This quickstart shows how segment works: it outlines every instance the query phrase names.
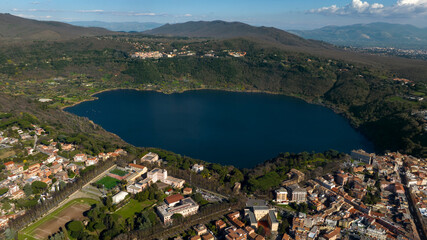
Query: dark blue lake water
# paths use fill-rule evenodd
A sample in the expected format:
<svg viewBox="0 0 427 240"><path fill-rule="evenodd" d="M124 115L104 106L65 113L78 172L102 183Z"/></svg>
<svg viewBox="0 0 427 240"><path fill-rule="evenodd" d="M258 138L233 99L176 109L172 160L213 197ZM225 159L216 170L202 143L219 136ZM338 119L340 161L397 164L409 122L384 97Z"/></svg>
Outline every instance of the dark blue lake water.
<svg viewBox="0 0 427 240"><path fill-rule="evenodd" d="M65 110L77 115L87 117L107 130L116 134L126 141L136 146L147 147L157 147L202 160L241 167L251 167L275 156L281 152L323 151L333 149L347 153L354 149L362 148L368 151L373 151L373 145L363 136L349 125L346 119L326 108L286 96L257 93L240 93L208 90L192 91L167 95L162 93L130 90L117 90L97 94L98 100L82 103Z"/></svg>

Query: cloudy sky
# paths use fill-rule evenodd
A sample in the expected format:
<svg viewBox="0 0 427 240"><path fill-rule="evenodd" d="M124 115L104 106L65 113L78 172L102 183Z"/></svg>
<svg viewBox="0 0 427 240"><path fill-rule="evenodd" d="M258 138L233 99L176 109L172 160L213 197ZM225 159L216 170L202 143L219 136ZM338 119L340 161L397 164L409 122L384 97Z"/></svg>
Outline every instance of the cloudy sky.
<svg viewBox="0 0 427 240"><path fill-rule="evenodd" d="M354 0L32 0L1 0L0 12L41 20L52 20L69 22L74 21L89 21L126 22L130 21L147 22L172 23L199 20L213 20L240 21L255 25L273 26L284 29L311 29L329 25L343 25L359 23L381 22L404 23L412 24L421 27L427 27L427 0L376 0L372 1Z"/></svg>

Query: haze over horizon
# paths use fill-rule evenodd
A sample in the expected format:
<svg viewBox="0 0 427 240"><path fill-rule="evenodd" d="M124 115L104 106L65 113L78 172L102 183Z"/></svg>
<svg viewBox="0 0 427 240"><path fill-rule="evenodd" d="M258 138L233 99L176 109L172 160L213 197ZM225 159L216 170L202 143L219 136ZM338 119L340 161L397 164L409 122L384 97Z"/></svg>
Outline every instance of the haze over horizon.
<svg viewBox="0 0 427 240"><path fill-rule="evenodd" d="M220 0L213 2L190 0L177 1L173 0L143 1L125 0L121 1L103 0L96 0L88 1L76 0L72 1L68 0L59 1L45 0L3 0L0 8L0 12L9 13L17 16L39 20L46 20L66 22L81 21L132 22L180 23L190 21L207 21L218 20L242 22L257 26L270 26L285 29L312 29L330 25L347 25L359 23L384 22L406 24L410 24L420 27L427 27L427 0L374 0L370 1L354 0L327 0L323 1L313 0L296 1L284 0L271 0L267 3L253 0L238 0L234 1Z"/></svg>

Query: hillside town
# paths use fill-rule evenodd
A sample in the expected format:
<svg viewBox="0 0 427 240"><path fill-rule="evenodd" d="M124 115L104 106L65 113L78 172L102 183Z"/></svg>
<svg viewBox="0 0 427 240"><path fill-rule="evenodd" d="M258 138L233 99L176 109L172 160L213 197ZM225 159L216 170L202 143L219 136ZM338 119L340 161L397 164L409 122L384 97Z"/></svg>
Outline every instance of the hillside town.
<svg viewBox="0 0 427 240"><path fill-rule="evenodd" d="M37 204L42 204L44 200L49 199L52 192L59 191L66 183L73 183L77 175L88 167L96 165L99 161L103 161L127 154L123 149L117 149L113 152L101 153L96 156L90 156L84 153L76 153L75 144L56 142L51 139L47 142L48 145L38 143L38 137L50 138L43 128L33 124L30 127L24 130L17 126L13 126L0 131L0 150L4 150L2 160L9 159L2 163L1 173L2 177L0 184L0 194L1 204L0 229L4 229L8 226L9 220L21 215L25 214L25 208ZM27 159L17 159L16 152L21 152ZM12 155L5 158L10 152Z"/></svg>
<svg viewBox="0 0 427 240"><path fill-rule="evenodd" d="M235 209L221 209L220 206L230 201L229 197L194 186L194 183L170 175L167 168L168 164L156 152L145 152L141 157L121 166L115 164L99 176L85 189L100 199L110 198L116 212L133 204L144 195L150 205L151 210L163 227L173 226L178 221L196 216L208 205L217 206L221 214L208 222L201 221L190 228L178 230L173 239L224 239L231 240L256 239L362 239L424 239L425 222L427 218L426 185L426 160L394 152L378 155L360 150L352 150L347 162L341 163L339 170L313 178L307 177L303 169L292 169L287 173L287 177L274 192L273 198L241 193L240 198L245 198L245 207ZM51 197L52 193L61 190L65 184L73 184L76 179L86 169L95 167L104 161L117 159L128 154L125 150L121 149L92 156L83 152L80 147L72 143L55 141L49 137L49 132L34 123L24 128L12 124L0 131L0 142L3 178L0 182L1 206L0 226L4 231L12 219L24 215L29 206L40 204ZM199 175L205 174L206 167L200 162L189 167L192 174ZM240 192L240 182L235 185L235 192ZM16 157L17 152L24 158Z"/></svg>

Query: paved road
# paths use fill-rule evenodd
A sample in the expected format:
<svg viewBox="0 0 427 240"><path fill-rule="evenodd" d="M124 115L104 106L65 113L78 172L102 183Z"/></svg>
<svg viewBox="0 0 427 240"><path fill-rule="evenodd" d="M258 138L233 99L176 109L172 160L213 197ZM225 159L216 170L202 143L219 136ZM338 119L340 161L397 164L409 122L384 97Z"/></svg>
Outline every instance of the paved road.
<svg viewBox="0 0 427 240"><path fill-rule="evenodd" d="M50 210L42 216L40 217L42 218L47 215L51 214L54 211L61 207L65 204L74 199L81 198L92 198L96 200L99 200L99 197L96 197L96 195L89 194L81 191L81 189L78 190L71 194L64 200L55 207ZM88 186L90 186L91 183L97 181L114 168L117 166L115 165L114 165L108 169L100 174L96 177L94 178L82 187L82 189Z"/></svg>

